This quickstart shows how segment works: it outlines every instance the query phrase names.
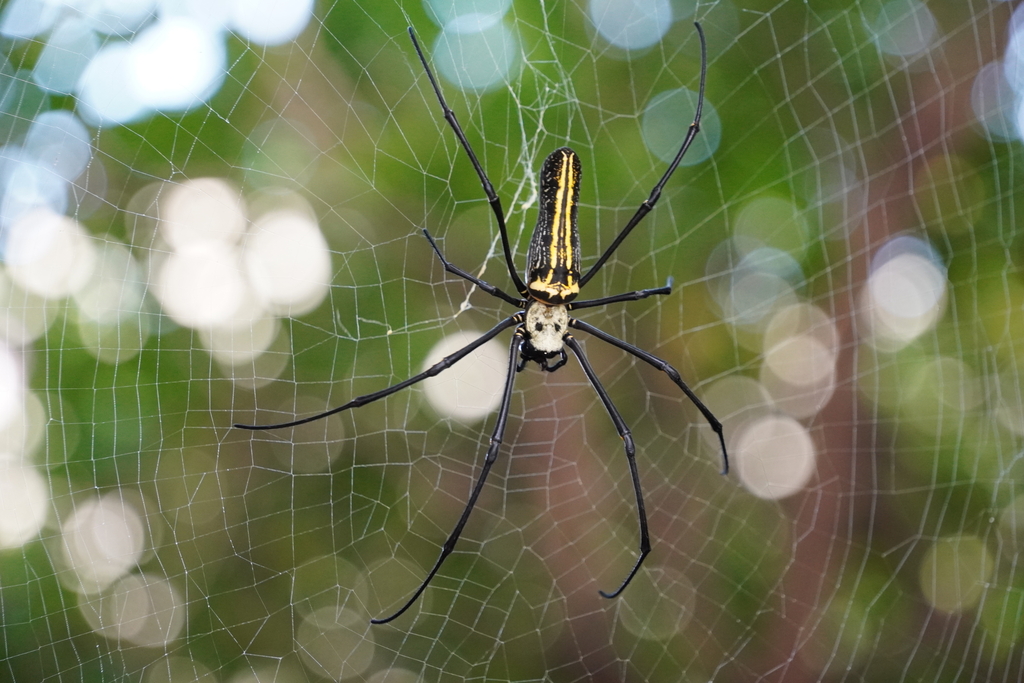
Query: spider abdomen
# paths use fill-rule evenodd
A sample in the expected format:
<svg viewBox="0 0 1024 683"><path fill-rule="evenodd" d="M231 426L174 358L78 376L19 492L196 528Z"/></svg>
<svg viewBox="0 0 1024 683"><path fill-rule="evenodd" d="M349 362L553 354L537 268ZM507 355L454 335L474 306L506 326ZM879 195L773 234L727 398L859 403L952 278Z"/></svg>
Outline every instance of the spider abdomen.
<svg viewBox="0 0 1024 683"><path fill-rule="evenodd" d="M581 166L578 154L564 146L552 152L545 160L540 175L540 211L528 254L528 289L531 297L545 304L558 306L567 303L578 295L580 287L580 243L577 225L577 214Z"/></svg>

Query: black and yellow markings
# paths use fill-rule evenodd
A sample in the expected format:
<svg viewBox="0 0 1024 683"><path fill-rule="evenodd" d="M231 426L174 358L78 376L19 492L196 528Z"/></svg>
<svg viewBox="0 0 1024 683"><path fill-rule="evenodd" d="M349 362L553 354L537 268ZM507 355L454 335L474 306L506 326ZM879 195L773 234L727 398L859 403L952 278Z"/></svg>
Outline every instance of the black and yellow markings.
<svg viewBox="0 0 1024 683"><path fill-rule="evenodd" d="M551 305L566 304L578 295L580 286L580 244L577 222L578 203L581 166L579 158L573 150L563 147L552 152L544 162L540 177L540 212L528 254L528 294L538 301Z"/></svg>

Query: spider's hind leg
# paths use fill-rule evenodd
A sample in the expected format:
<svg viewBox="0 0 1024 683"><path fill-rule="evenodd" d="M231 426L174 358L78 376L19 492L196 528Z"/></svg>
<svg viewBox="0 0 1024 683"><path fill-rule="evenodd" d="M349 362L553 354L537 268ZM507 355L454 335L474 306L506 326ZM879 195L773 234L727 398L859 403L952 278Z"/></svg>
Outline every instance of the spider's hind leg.
<svg viewBox="0 0 1024 683"><path fill-rule="evenodd" d="M582 347L572 335L565 335L565 341L579 361L581 366L604 405L622 441L636 500L640 537L639 542L638 555L634 565L616 590L609 592L601 590L598 592L605 598L615 598L628 586L639 570L651 549L649 530L643 495L635 457L636 451L631 432L597 376Z"/></svg>

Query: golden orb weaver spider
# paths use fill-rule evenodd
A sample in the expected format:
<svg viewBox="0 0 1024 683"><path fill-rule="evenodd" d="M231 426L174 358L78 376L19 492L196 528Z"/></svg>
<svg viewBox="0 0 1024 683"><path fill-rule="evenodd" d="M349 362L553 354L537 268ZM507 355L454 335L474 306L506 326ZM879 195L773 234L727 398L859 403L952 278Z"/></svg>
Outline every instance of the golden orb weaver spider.
<svg viewBox="0 0 1024 683"><path fill-rule="evenodd" d="M606 598L615 598L628 586L652 548L631 432L604 388L571 329L583 331L630 354L665 373L677 385L703 415L720 440L723 460L722 474L728 473L729 465L722 424L685 383L676 369L660 358L569 315L568 311L670 294L672 287L671 277L665 286L576 302L577 295L608 260L631 231L649 213L699 131L707 67L706 45L702 27L695 22L701 45L700 85L694 119L672 163L621 232L587 272L580 276L580 245L577 217L581 164L575 152L565 146L548 155L540 172L540 211L527 256L528 279L525 283L515 269L501 202L447 102L410 26L408 32L447 121L468 156L480 180L499 227L507 269L520 298L515 297L448 262L427 230L422 231L446 271L465 279L482 290L520 309L472 342L417 375L382 390L354 398L347 403L311 417L270 425L234 425L247 430L271 430L298 426L384 398L442 372L508 328L515 327L509 351L509 364L497 418L483 464L464 509L433 567L406 603L390 616L370 620L375 624L388 623L407 611L423 593L457 543L498 454L506 426L515 376L532 360L544 371L553 372L567 363L566 345L573 352L605 407L623 443L636 500L640 532L639 555L633 567L617 589L611 592L599 591Z"/></svg>

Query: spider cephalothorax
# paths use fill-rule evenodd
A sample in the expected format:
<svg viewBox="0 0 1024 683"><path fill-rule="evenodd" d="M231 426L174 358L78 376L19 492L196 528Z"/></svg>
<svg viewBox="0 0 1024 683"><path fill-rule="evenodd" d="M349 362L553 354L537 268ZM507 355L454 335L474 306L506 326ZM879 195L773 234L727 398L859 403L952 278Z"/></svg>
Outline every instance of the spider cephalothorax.
<svg viewBox="0 0 1024 683"><path fill-rule="evenodd" d="M531 360L550 373L567 363L566 346L574 354L603 403L623 443L636 501L640 532L639 555L632 569L614 592L599 592L608 599L621 593L637 573L650 549L649 531L631 434L571 330L583 331L626 352L665 373L696 406L719 437L723 459L723 474L729 470L722 425L669 364L652 354L571 316L570 311L671 293L671 278L665 286L580 301L575 298L659 199L663 187L674 172L699 130L706 73L706 49L702 28L696 24L701 46L700 88L694 119L672 163L623 229L584 275L580 275L580 241L577 220L581 165L578 155L566 146L549 154L541 168L539 214L527 257L527 281L523 280L513 266L513 255L501 203L439 87L411 28L409 34L445 116L479 177L498 224L506 264L518 298L448 262L427 230L423 232L445 269L520 310L506 318L478 338L417 375L379 391L354 398L347 403L317 415L280 424L235 426L252 430L278 429L300 425L378 400L442 372L508 328L515 327L509 351L509 365L498 414L484 462L463 511L435 563L413 595L391 616L372 620L375 624L391 621L411 607L453 551L480 494L501 445L509 412L514 378Z"/></svg>
<svg viewBox="0 0 1024 683"><path fill-rule="evenodd" d="M524 341L521 351L521 361L517 368L520 372L529 360L539 364L543 370L554 371L566 363L567 357L564 348L564 338L569 328L569 317L566 305L550 305L533 301L527 304L523 329ZM553 365L549 365L548 361L556 357L560 359Z"/></svg>

